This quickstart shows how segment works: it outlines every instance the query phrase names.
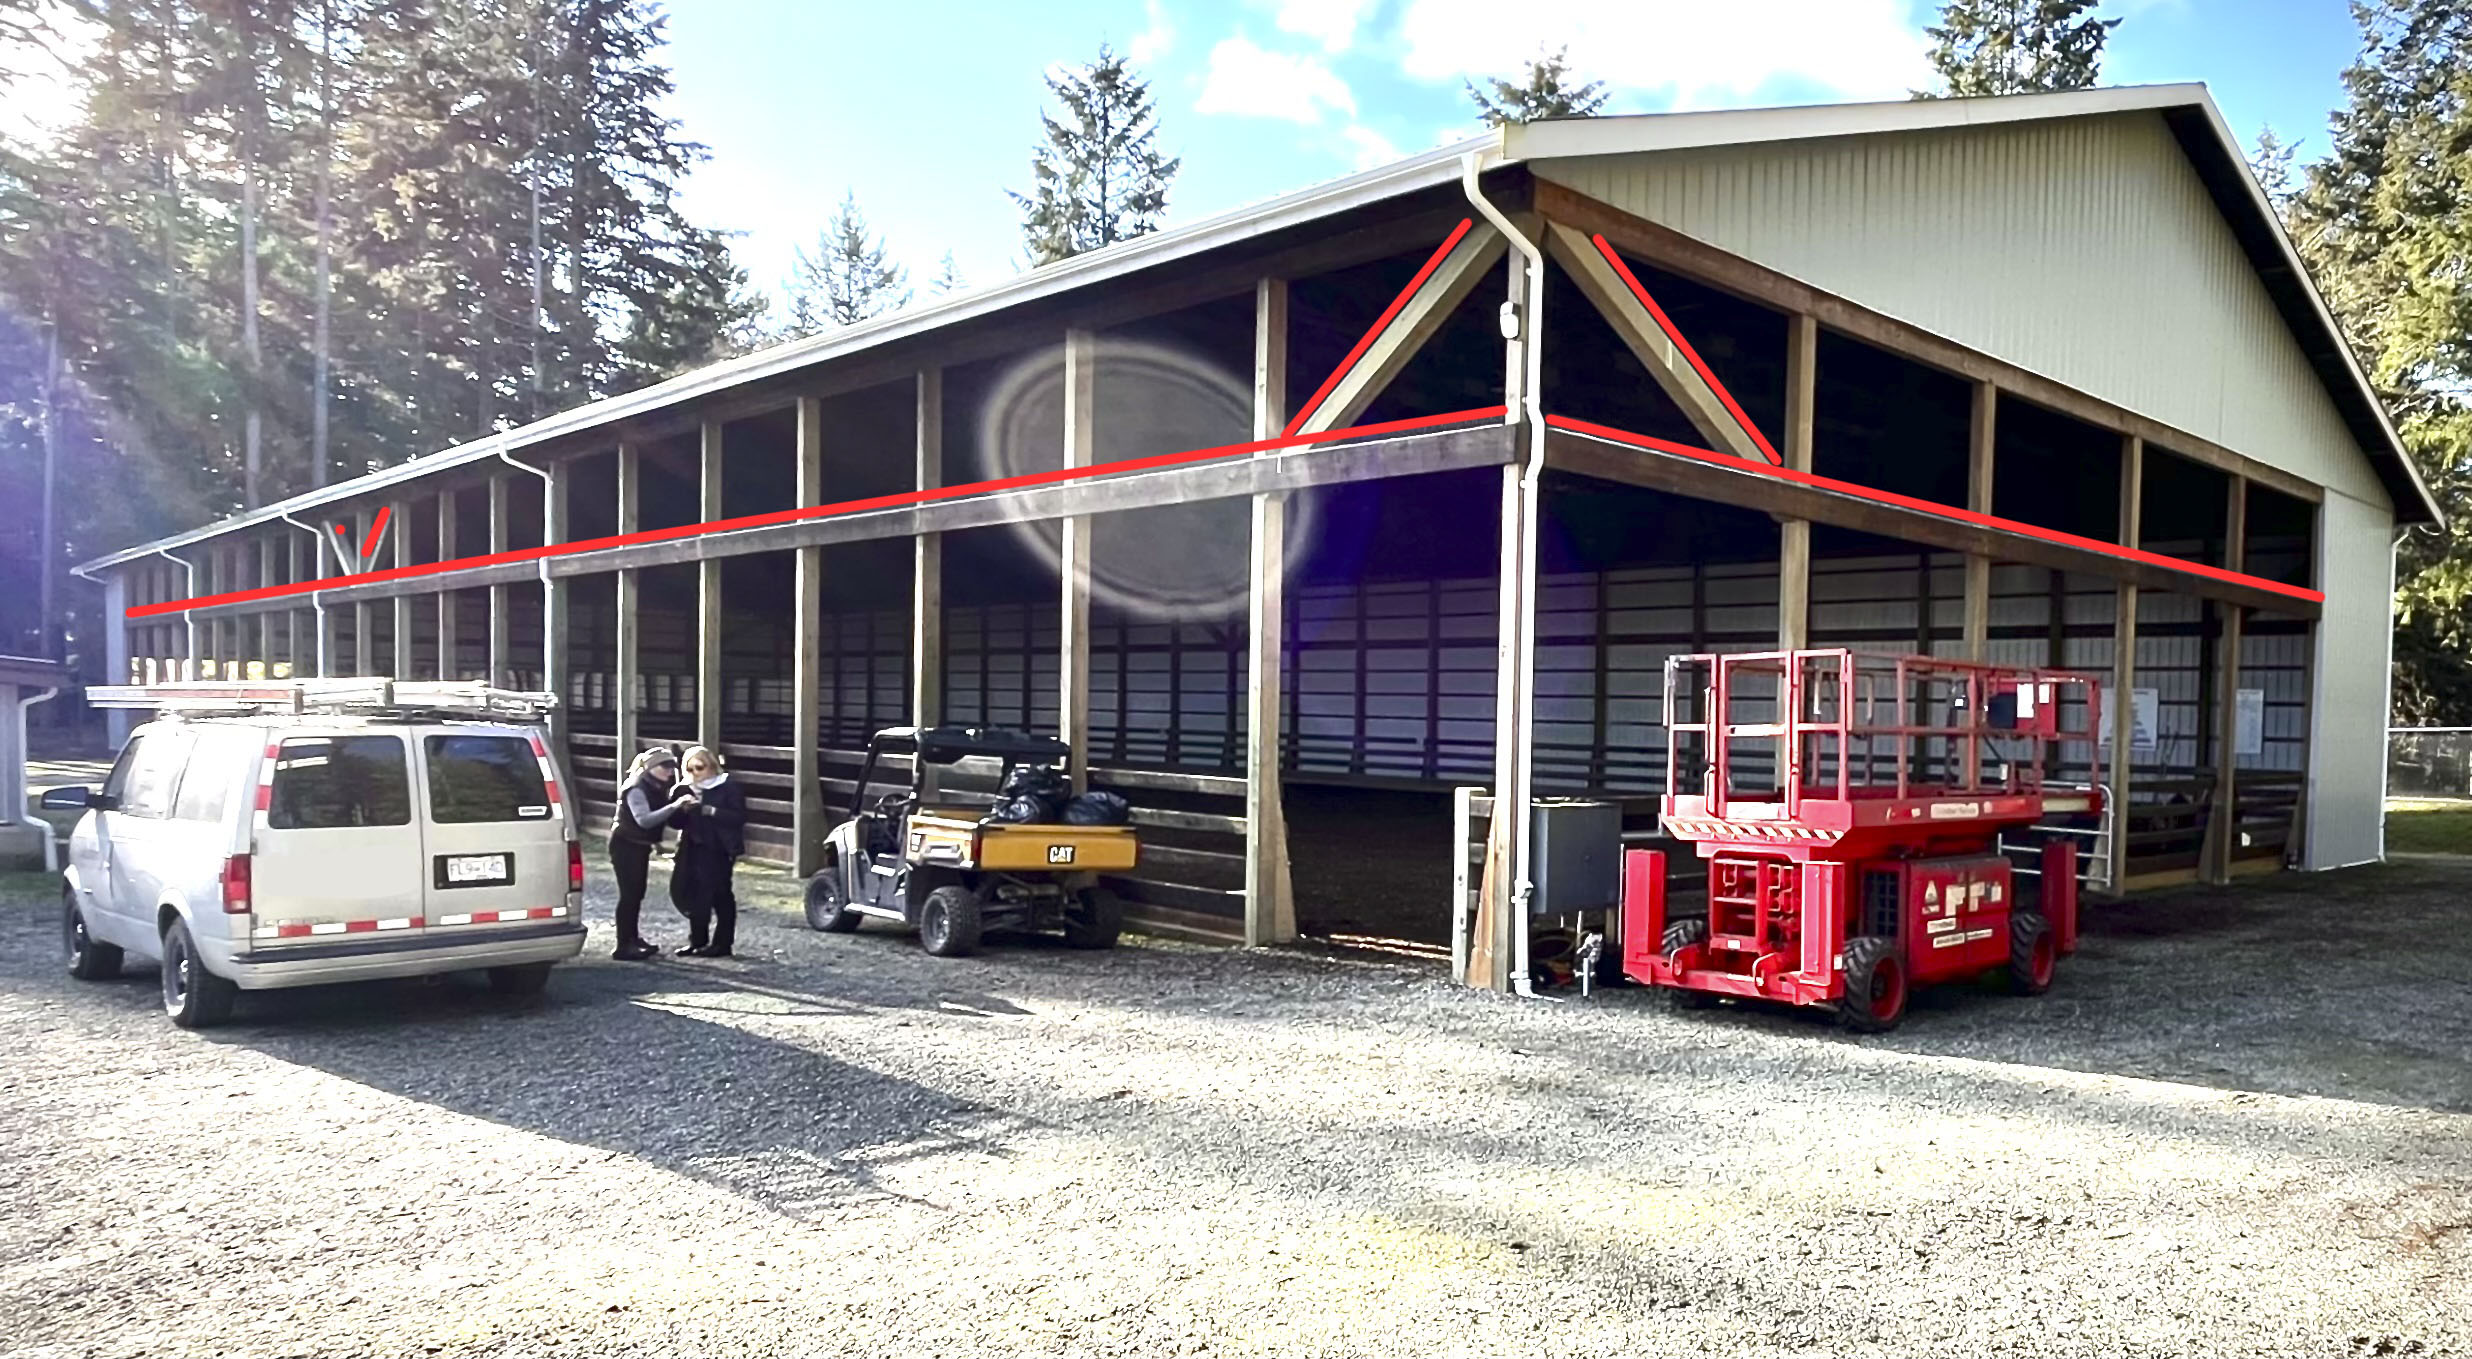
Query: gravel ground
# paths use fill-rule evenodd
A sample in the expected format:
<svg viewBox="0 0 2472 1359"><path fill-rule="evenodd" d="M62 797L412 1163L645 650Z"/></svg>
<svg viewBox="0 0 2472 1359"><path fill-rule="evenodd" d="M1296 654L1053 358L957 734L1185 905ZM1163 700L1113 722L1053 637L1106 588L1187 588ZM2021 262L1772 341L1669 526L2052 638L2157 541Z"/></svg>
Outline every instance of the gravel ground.
<svg viewBox="0 0 2472 1359"><path fill-rule="evenodd" d="M152 974L85 986L55 969L53 905L24 890L0 908L0 1351L21 1355L398 1354L1157 1354L2472 1355L2472 998L2458 962L2472 923L2472 865L2422 862L2109 910L2049 997L1932 993L1897 1034L1856 1042L1802 1015L1732 1008L1686 1017L1627 990L1560 1005L1459 992L1426 965L1303 951L1260 955L1148 944L1101 956L1019 945L948 963L891 934L812 935L777 901L748 924L734 962L610 963L604 899L593 952L536 1002L502 1002L474 985L404 985L245 997L239 1024L204 1037L174 1031L154 1011Z"/></svg>

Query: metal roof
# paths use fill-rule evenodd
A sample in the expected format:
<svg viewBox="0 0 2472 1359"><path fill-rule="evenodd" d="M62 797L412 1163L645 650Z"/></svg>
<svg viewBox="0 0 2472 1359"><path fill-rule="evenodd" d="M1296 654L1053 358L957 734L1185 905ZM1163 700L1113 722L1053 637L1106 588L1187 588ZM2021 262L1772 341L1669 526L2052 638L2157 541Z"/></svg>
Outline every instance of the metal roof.
<svg viewBox="0 0 2472 1359"><path fill-rule="evenodd" d="M2444 519L2286 235L2204 85L2189 83L1966 99L1922 100L1598 117L1513 126L1186 226L1115 244L920 307L764 349L219 521L91 560L74 568L80 575L284 519L321 505L363 497L437 472L484 461L608 425L651 416L730 390L1100 284L1150 268L1457 181L1464 156L1479 153L1489 167L1535 160L1914 131L2144 111L2167 116L2349 423L2396 492L2398 518L2415 499L2429 523Z"/></svg>

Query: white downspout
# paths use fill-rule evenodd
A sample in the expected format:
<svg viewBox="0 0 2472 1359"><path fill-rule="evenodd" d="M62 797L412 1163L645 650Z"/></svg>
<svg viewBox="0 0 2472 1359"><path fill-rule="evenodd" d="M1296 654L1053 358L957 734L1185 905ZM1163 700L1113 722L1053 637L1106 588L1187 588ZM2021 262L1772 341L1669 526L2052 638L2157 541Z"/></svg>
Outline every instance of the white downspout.
<svg viewBox="0 0 2472 1359"><path fill-rule="evenodd" d="M516 460L503 446L495 455L511 467L534 474L542 479L544 500L542 536L544 548L551 547L555 520L554 479L548 470ZM551 656L556 643L550 626L549 607L552 584L549 554L545 553L538 561L538 576L543 592L543 643L541 685L547 689L552 671ZM556 701L563 704L568 696L559 694Z"/></svg>
<svg viewBox="0 0 2472 1359"><path fill-rule="evenodd" d="M1546 431L1541 404L1542 338L1546 276L1542 251L1484 196L1479 181L1486 153L1474 150L1462 156L1462 188L1470 203L1526 260L1527 299L1513 339L1522 346L1520 400L1506 412L1506 423L1526 422L1530 448L1523 469L1518 561L1523 578L1535 574L1540 512L1539 493L1546 448ZM1517 702L1518 725L1511 742L1513 756L1506 786L1496 790L1495 815L1510 817L1510 841L1514 849L1512 875L1513 955L1510 979L1515 994L1532 998L1529 905L1532 889L1531 838L1528 832L1533 735L1532 701ZM1532 700L1535 681L1534 653L1536 589L1523 579L1511 645L1518 669L1518 693Z"/></svg>
<svg viewBox="0 0 2472 1359"><path fill-rule="evenodd" d="M310 591L314 619L316 659L318 674L321 679L331 676L328 642L329 630L326 623L323 590ZM339 575L349 575L349 563L345 561L341 547L333 542L329 535L295 518L288 511L281 514L284 521L311 534L320 544L319 557L323 560L325 547L334 548Z"/></svg>
<svg viewBox="0 0 2472 1359"><path fill-rule="evenodd" d="M57 874L60 870L57 845L53 826L33 814L24 806L22 772L29 755L27 731L27 709L55 698L59 690L56 685L18 703L15 718L15 748L21 771L20 796L8 810L9 818L13 823L37 832L42 849L46 874Z"/></svg>
<svg viewBox="0 0 2472 1359"><path fill-rule="evenodd" d="M191 610L182 610L184 632L184 665L191 680L198 680L198 625ZM197 596L196 575L197 566L160 547L153 549L155 555L159 555L181 567L186 573L188 596L192 600Z"/></svg>

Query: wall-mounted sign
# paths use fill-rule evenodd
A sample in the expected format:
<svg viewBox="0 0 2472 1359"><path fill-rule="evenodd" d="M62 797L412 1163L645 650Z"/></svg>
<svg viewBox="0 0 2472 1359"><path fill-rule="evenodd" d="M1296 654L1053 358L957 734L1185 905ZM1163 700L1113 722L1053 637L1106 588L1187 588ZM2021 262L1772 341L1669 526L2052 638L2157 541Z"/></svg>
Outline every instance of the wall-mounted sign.
<svg viewBox="0 0 2472 1359"><path fill-rule="evenodd" d="M2234 747L2236 756L2256 756L2262 754L2265 703L2263 689L2241 688L2236 690Z"/></svg>
<svg viewBox="0 0 2472 1359"><path fill-rule="evenodd" d="M2131 749L2134 756L2153 756L2158 748L2159 692L2156 688L2139 686L2130 689ZM2107 749L2112 745L2115 716L2111 707L2112 695L2107 688L2104 694L2105 703L2099 735L2100 746Z"/></svg>

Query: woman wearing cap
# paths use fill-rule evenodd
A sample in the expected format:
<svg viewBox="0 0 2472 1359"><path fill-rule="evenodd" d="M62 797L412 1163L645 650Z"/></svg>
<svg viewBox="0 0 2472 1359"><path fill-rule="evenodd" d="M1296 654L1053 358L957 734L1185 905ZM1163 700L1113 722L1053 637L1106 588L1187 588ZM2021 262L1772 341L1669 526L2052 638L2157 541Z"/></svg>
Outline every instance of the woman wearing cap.
<svg viewBox="0 0 2472 1359"><path fill-rule="evenodd" d="M684 780L696 798L691 810L680 820L680 842L671 879L672 902L690 922L690 943L678 951L686 956L729 957L733 951L736 909L733 881L734 862L744 851L745 800L743 791L728 778L719 754L701 745L688 748L682 758Z"/></svg>
<svg viewBox="0 0 2472 1359"><path fill-rule="evenodd" d="M619 793L609 837L609 858L619 889L616 917L617 945L613 956L620 960L639 960L656 956L659 951L639 936L640 907L646 890L649 859L673 817L696 804L694 789L678 785L676 757L666 747L642 751L633 759Z"/></svg>

